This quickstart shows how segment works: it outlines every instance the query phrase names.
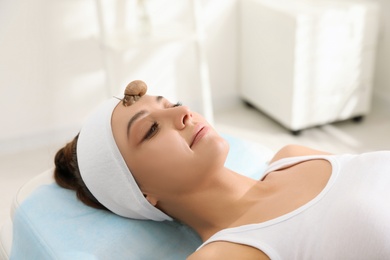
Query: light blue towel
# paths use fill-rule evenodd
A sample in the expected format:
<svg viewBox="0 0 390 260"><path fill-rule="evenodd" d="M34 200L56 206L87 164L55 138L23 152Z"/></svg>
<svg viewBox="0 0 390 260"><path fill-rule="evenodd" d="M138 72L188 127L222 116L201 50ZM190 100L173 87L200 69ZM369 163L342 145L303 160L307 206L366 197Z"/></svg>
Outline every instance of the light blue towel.
<svg viewBox="0 0 390 260"><path fill-rule="evenodd" d="M15 260L32 259L114 259L118 260L123 259L141 260L156 259L184 259L200 245L201 241L197 234L189 227L177 222L159 222L125 219L104 210L97 210L86 206L77 200L73 191L63 189L53 183L49 185L42 185L29 196L16 211L13 220L13 240L11 258ZM257 179L263 174L272 153L269 149L246 141L229 136L224 136L228 141L231 147L226 166L247 176Z"/></svg>

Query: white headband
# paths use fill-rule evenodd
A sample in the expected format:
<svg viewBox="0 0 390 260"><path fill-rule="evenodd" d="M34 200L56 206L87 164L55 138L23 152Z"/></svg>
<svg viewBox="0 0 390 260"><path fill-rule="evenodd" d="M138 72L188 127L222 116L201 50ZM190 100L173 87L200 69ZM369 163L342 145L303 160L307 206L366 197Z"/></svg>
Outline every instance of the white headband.
<svg viewBox="0 0 390 260"><path fill-rule="evenodd" d="M173 219L149 203L144 196L127 166L115 142L112 131L111 124L111 117L114 109L118 103L117 99L112 98L101 105L87 120L80 132L77 144L77 152L78 164L81 176L87 187L97 200L112 212L124 217L138 219L146 219L158 221L169 220Z"/></svg>

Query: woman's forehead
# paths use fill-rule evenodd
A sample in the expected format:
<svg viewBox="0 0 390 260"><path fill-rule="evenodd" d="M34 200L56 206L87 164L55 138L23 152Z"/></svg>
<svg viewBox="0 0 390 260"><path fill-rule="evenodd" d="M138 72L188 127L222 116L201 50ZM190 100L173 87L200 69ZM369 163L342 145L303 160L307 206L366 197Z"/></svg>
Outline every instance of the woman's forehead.
<svg viewBox="0 0 390 260"><path fill-rule="evenodd" d="M138 107L138 110L141 106L145 105L152 104L153 99L157 97L149 95L145 95L141 97L133 104L128 106L123 105L122 101L120 101L114 110L114 114L115 112L115 110L119 110L132 111L133 109L135 112Z"/></svg>
<svg viewBox="0 0 390 260"><path fill-rule="evenodd" d="M112 125L117 124L121 124L125 122L121 122L126 118L129 118L143 110L147 110L155 104L158 104L163 98L162 96L158 96L144 95L137 101L133 104L129 106L124 106L121 101L118 104L115 108L112 115Z"/></svg>

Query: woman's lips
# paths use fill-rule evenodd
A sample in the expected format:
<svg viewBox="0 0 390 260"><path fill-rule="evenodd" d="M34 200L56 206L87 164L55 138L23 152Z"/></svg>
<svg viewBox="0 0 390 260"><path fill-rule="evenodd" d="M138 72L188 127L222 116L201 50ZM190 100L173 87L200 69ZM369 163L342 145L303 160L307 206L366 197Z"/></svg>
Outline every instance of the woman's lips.
<svg viewBox="0 0 390 260"><path fill-rule="evenodd" d="M195 133L194 138L193 136L193 140L190 146L191 149L196 143L197 143L205 136L209 129L207 126L202 125L202 126L197 127Z"/></svg>

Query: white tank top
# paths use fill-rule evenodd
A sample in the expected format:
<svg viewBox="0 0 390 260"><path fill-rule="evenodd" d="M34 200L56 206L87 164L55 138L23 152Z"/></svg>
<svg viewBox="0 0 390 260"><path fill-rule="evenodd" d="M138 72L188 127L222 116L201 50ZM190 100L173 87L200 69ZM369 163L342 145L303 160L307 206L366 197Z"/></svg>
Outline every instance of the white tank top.
<svg viewBox="0 0 390 260"><path fill-rule="evenodd" d="M332 174L325 188L313 199L306 204L289 213L268 221L256 224L250 224L219 231L206 241L199 248L214 241L225 241L247 245L261 250L272 259L390 259L390 151L365 153L360 155L322 155L285 158L271 164L267 169L263 177L273 171L296 163L313 159L324 159L330 162L332 166Z"/></svg>

